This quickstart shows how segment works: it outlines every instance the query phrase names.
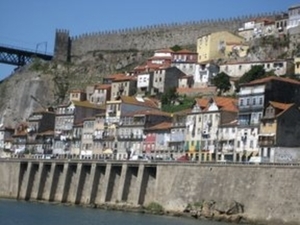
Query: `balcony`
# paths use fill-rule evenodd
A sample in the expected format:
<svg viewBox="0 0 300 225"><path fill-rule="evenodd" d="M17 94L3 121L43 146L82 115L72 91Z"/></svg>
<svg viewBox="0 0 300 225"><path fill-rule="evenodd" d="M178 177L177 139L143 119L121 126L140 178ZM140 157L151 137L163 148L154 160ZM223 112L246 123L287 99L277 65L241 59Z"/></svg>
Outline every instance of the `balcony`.
<svg viewBox="0 0 300 225"><path fill-rule="evenodd" d="M106 122L105 126L106 126L113 123L119 123L120 122L120 118L116 117L110 117L106 118L105 124Z"/></svg>
<svg viewBox="0 0 300 225"><path fill-rule="evenodd" d="M275 141L273 140L259 140L258 143L258 145L262 147L263 146L274 146L275 145Z"/></svg>
<svg viewBox="0 0 300 225"><path fill-rule="evenodd" d="M93 140L95 141L99 141L103 140L103 134L95 134L97 135L93 135Z"/></svg>
<svg viewBox="0 0 300 225"><path fill-rule="evenodd" d="M219 138L220 142L224 142L236 139L236 134L234 133L230 134L221 134Z"/></svg>
<svg viewBox="0 0 300 225"><path fill-rule="evenodd" d="M73 140L76 140L74 139L79 140L83 137L82 136L81 134L74 134L73 136Z"/></svg>
<svg viewBox="0 0 300 225"><path fill-rule="evenodd" d="M222 152L225 153L229 153L234 151L234 146L232 145L227 145L222 147Z"/></svg>
<svg viewBox="0 0 300 225"><path fill-rule="evenodd" d="M111 135L103 135L102 139L98 139L101 141L114 141L115 140L115 136Z"/></svg>
<svg viewBox="0 0 300 225"><path fill-rule="evenodd" d="M143 136L144 135L135 135L131 134L133 135L118 135L118 140L123 141L142 141L144 139Z"/></svg>
<svg viewBox="0 0 300 225"><path fill-rule="evenodd" d="M177 127L175 128L185 128L186 126L185 122L175 122L172 124L173 128Z"/></svg>
<svg viewBox="0 0 300 225"><path fill-rule="evenodd" d="M111 111L108 113L109 117L116 117L117 114L116 111Z"/></svg>
<svg viewBox="0 0 300 225"><path fill-rule="evenodd" d="M125 126L144 126L145 122L146 121L125 121L127 122L123 122L122 125Z"/></svg>

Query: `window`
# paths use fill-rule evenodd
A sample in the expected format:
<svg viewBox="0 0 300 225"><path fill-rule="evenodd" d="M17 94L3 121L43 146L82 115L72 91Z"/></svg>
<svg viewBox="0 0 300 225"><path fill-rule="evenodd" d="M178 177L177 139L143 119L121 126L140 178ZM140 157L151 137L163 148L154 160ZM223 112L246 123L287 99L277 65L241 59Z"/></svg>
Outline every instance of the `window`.
<svg viewBox="0 0 300 225"><path fill-rule="evenodd" d="M250 148L251 148L255 147L253 145L253 140L251 140L250 143Z"/></svg>
<svg viewBox="0 0 300 225"><path fill-rule="evenodd" d="M263 103L263 98L261 96L259 99L259 105L262 105Z"/></svg>
<svg viewBox="0 0 300 225"><path fill-rule="evenodd" d="M258 118L260 122L262 115L262 113L258 113Z"/></svg>
<svg viewBox="0 0 300 225"><path fill-rule="evenodd" d="M251 99L247 98L247 105L250 105L250 100Z"/></svg>
<svg viewBox="0 0 300 225"><path fill-rule="evenodd" d="M256 105L256 98L253 98L253 105Z"/></svg>
<svg viewBox="0 0 300 225"><path fill-rule="evenodd" d="M243 106L244 104L244 103L243 99L240 99L240 106Z"/></svg>

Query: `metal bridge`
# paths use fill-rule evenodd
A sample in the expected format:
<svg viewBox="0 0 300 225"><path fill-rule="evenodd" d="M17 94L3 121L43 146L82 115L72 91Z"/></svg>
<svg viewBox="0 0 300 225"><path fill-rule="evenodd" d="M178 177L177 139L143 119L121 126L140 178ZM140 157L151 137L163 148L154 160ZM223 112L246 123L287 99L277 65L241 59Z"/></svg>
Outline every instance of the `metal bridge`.
<svg viewBox="0 0 300 225"><path fill-rule="evenodd" d="M8 64L18 66L22 66L29 63L35 58L39 58L48 61L52 59L53 55L32 50L27 49L23 49L18 47L11 46L0 44L0 63Z"/></svg>

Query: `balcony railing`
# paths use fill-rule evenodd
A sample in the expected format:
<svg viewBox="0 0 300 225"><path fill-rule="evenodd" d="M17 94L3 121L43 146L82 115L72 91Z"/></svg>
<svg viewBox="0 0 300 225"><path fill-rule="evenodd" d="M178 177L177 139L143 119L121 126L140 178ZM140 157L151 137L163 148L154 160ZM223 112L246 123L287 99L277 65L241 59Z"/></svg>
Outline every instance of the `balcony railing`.
<svg viewBox="0 0 300 225"><path fill-rule="evenodd" d="M183 122L175 122L171 125L174 127L184 127L187 125Z"/></svg>
<svg viewBox="0 0 300 225"><path fill-rule="evenodd" d="M123 122L122 125L125 126L142 126L146 123L143 121L125 121L127 122Z"/></svg>
<svg viewBox="0 0 300 225"><path fill-rule="evenodd" d="M118 140L126 141L127 140L139 141L143 140L143 135L118 135Z"/></svg>
<svg viewBox="0 0 300 225"><path fill-rule="evenodd" d="M93 135L93 139L94 141L98 141L103 140L103 135L101 134L97 134L99 135Z"/></svg>
<svg viewBox="0 0 300 225"><path fill-rule="evenodd" d="M276 143L275 142L274 140L262 140L264 141L260 140L258 142L259 147L260 146L272 146Z"/></svg>
<svg viewBox="0 0 300 225"><path fill-rule="evenodd" d="M102 141L100 140L105 141L114 141L115 140L115 136L105 135L102 137L103 138L98 140Z"/></svg>

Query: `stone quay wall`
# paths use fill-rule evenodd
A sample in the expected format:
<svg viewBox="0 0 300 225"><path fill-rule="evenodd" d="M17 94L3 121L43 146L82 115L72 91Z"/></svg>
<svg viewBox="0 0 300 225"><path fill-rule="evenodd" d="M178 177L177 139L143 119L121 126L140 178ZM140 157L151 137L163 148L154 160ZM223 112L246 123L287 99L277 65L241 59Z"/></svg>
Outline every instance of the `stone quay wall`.
<svg viewBox="0 0 300 225"><path fill-rule="evenodd" d="M152 202L159 203L166 210L183 212L187 204L204 201L229 202L235 201L243 205L246 218L253 221L263 221L270 224L300 224L300 211L298 187L300 183L300 166L294 165L233 165L217 164L152 162L118 161L107 162L103 161L33 160L23 160L9 159L0 161L0 198L9 198L22 200L54 202L87 205L115 204L119 202L126 203L133 206L146 205Z"/></svg>

